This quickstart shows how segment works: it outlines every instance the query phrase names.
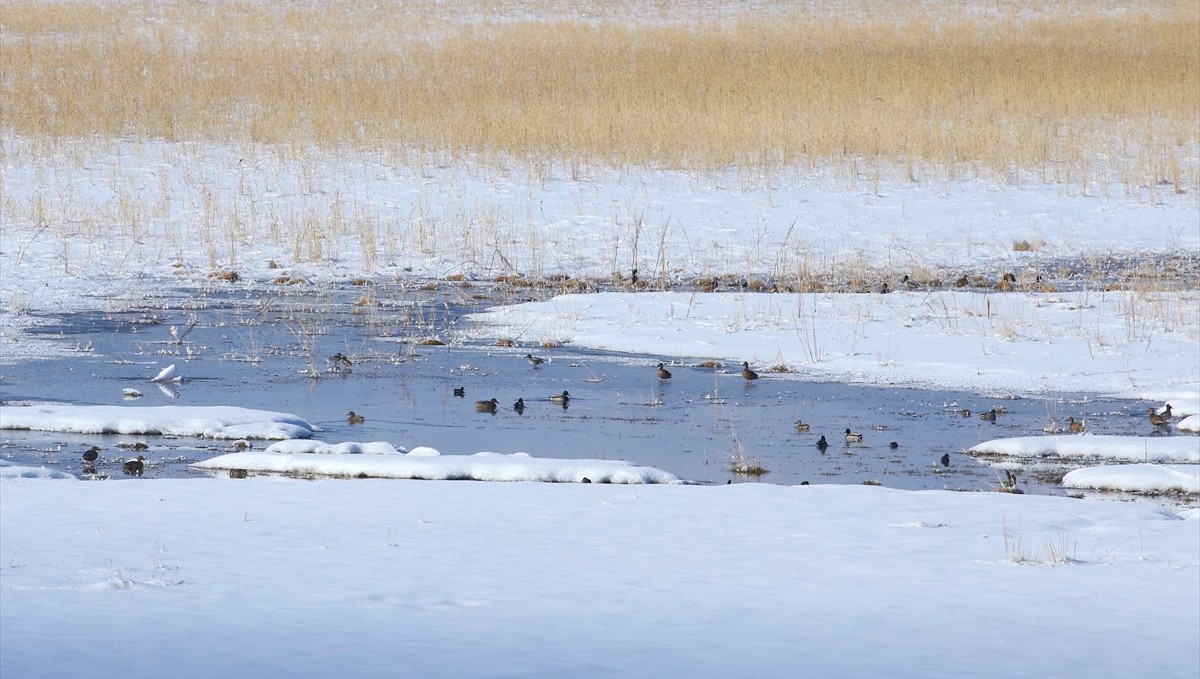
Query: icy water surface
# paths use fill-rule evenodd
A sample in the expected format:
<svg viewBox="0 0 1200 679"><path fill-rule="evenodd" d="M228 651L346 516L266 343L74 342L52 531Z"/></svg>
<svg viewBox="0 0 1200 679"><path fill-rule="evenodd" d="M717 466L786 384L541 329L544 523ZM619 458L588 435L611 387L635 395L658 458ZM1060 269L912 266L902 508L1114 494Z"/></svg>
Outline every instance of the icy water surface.
<svg viewBox="0 0 1200 679"><path fill-rule="evenodd" d="M983 440L1042 433L1048 418L1086 418L1093 433L1145 435L1144 404L1055 394L1045 399L991 399L965 393L808 382L800 375L767 374L749 384L740 375L740 365L703 366L700 358L667 366L674 376L665 382L655 374L659 357L616 355L560 348L498 347L492 343L460 341L464 313L496 299L458 289L414 290L346 287L322 292L265 289L165 296L141 308L51 318L38 332L78 350L77 357L4 366L0 394L7 408L23 402L146 405L231 405L297 414L322 428L321 441L387 441L398 447L432 446L445 454L526 452L537 457L619 459L667 470L686 480L713 483L756 481L782 484L875 482L905 489L994 490L1002 473L960 453ZM202 439L0 431L0 457L21 464L43 465L75 474L83 473L82 450L94 444L103 448L98 475L121 479L120 460L138 453L126 447L140 442L149 445L147 478L195 475L186 464L232 450L230 443ZM1025 492L1062 493L1055 480L1064 468L1026 468L1020 480ZM729 461L738 450L770 472L759 477L732 473ZM182 384L157 386L148 379L173 362L186 378ZM495 397L501 403L498 414L475 413L474 402ZM339 352L351 358L350 370L332 371L326 357ZM978 414L995 406L1006 410L993 424L979 419ZM566 409L548 399L566 389L572 397ZM863 443L845 444L846 428L863 434ZM366 417L363 423L349 424L346 414L352 410ZM547 361L536 368L524 358L531 352ZM822 434L831 444L823 453L814 445ZM144 396L129 401L121 393L136 388ZM511 408L519 397L527 404L522 415ZM796 431L797 419L809 424L809 432ZM447 345L420 344L435 336Z"/></svg>

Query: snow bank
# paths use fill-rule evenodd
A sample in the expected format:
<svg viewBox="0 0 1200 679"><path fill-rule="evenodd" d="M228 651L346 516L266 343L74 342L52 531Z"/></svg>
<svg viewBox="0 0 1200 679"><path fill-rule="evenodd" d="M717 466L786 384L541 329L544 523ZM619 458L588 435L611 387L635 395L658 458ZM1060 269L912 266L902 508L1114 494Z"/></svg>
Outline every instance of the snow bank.
<svg viewBox="0 0 1200 679"><path fill-rule="evenodd" d="M1200 415L1193 414L1186 417L1178 422L1176 426L1178 430L1188 432L1200 432Z"/></svg>
<svg viewBox="0 0 1200 679"><path fill-rule="evenodd" d="M1028 458L1037 457L1101 458L1119 460L1157 462L1200 462L1200 439L1192 437L1169 437L1093 436L1064 435L1008 438L984 442L969 449L967 454L997 455Z"/></svg>
<svg viewBox="0 0 1200 679"><path fill-rule="evenodd" d="M503 454L484 452L467 456L441 455L431 448L422 448L414 454L385 455L315 456L302 453L246 452L228 454L193 464L194 468L210 470L243 469L249 471L282 473L306 476L341 476L404 479L502 481L584 482L628 484L651 483L681 483L674 475L656 468L635 466L627 462L607 460L567 460L535 458L525 453Z"/></svg>
<svg viewBox="0 0 1200 679"><path fill-rule="evenodd" d="M407 452L404 448L398 449L391 444L386 442L370 442L366 443L348 442L333 444L307 439L289 439L271 444L264 451L268 453L340 455L357 454L384 455L395 455Z"/></svg>
<svg viewBox="0 0 1200 679"><path fill-rule="evenodd" d="M41 467L32 467L15 465L7 461L0 460L0 479L6 480L19 479L36 479L45 480L49 479L64 480L77 480L74 476L66 473Z"/></svg>
<svg viewBox="0 0 1200 679"><path fill-rule="evenodd" d="M1140 492L1181 492L1200 494L1200 465L1159 465L1142 463L1127 465L1107 465L1076 470L1066 474L1063 480L1063 487Z"/></svg>
<svg viewBox="0 0 1200 679"><path fill-rule="evenodd" d="M74 433L194 436L223 439L286 439L310 437L320 429L295 415L230 406L171 406L151 407L51 405L0 408L0 429L70 432Z"/></svg>

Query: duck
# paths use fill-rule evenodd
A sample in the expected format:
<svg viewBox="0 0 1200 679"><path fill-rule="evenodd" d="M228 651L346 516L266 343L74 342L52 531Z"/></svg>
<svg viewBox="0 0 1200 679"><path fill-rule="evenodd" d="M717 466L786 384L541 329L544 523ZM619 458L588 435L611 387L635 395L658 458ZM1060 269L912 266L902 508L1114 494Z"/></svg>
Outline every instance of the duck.
<svg viewBox="0 0 1200 679"><path fill-rule="evenodd" d="M530 353L527 352L526 359L535 369L545 362L545 359L538 357L534 356Z"/></svg>
<svg viewBox="0 0 1200 679"><path fill-rule="evenodd" d="M941 465L944 467L950 466L950 460L951 462L950 456L947 452L941 456L940 461Z"/></svg>
<svg viewBox="0 0 1200 679"><path fill-rule="evenodd" d="M807 423L805 423L801 420L796 420L795 427L798 433L807 433L811 426Z"/></svg>
<svg viewBox="0 0 1200 679"><path fill-rule="evenodd" d="M845 435L845 441L848 443L859 443L863 441L863 436L861 433L853 432L850 428L846 428L844 433Z"/></svg>
<svg viewBox="0 0 1200 679"><path fill-rule="evenodd" d="M461 398L465 397L465 387L455 387L453 390L453 396Z"/></svg>
<svg viewBox="0 0 1200 679"><path fill-rule="evenodd" d="M475 405L475 409L477 412L490 413L495 414L498 406L498 400L493 397L493 399L477 401Z"/></svg>
<svg viewBox="0 0 1200 679"><path fill-rule="evenodd" d="M1163 427L1167 426L1167 420L1164 416L1157 413L1154 408L1149 408L1149 420L1151 424L1157 427Z"/></svg>
<svg viewBox="0 0 1200 679"><path fill-rule="evenodd" d="M524 412L525 408L525 404L522 398L518 398L513 406L513 410L520 415Z"/></svg>
<svg viewBox="0 0 1200 679"><path fill-rule="evenodd" d="M972 414L971 410L967 409L963 409L960 411L960 415L964 418L970 418Z"/></svg>
<svg viewBox="0 0 1200 679"><path fill-rule="evenodd" d="M571 398L568 391L564 390L561 394L557 394L549 396L549 401L563 404L564 408L566 407Z"/></svg>
<svg viewBox="0 0 1200 679"><path fill-rule="evenodd" d="M742 365L742 370L741 375L747 382L751 382L759 378L758 374L750 369L748 363L744 361Z"/></svg>
<svg viewBox="0 0 1200 679"><path fill-rule="evenodd" d="M980 419L984 421L995 422L997 418L997 412L995 408L980 414Z"/></svg>
<svg viewBox="0 0 1200 679"><path fill-rule="evenodd" d="M665 368L664 363L660 362L657 367L657 376L662 380L667 380L672 378L672 373Z"/></svg>
<svg viewBox="0 0 1200 679"><path fill-rule="evenodd" d="M828 443L825 436L823 434L817 442L816 446L821 452L825 452L828 447Z"/></svg>
<svg viewBox="0 0 1200 679"><path fill-rule="evenodd" d="M82 453L82 458L85 462L90 464L95 462L98 459L100 448L94 445Z"/></svg>
<svg viewBox="0 0 1200 679"><path fill-rule="evenodd" d="M889 444L889 448L893 450L894 450L898 449L899 445L897 441L891 441Z"/></svg>
<svg viewBox="0 0 1200 679"><path fill-rule="evenodd" d="M342 353L338 352L328 357L329 364L335 369L341 367L349 367L352 365L352 361Z"/></svg>
<svg viewBox="0 0 1200 679"><path fill-rule="evenodd" d="M1167 403L1158 413L1164 417L1164 419L1170 419L1173 417L1171 404Z"/></svg>
<svg viewBox="0 0 1200 679"><path fill-rule="evenodd" d="M1082 420L1077 421L1073 416L1068 418L1068 427L1071 432L1077 433L1081 433L1085 431L1085 426Z"/></svg>
<svg viewBox="0 0 1200 679"><path fill-rule="evenodd" d="M352 425L357 424L365 423L365 417L357 414L353 411L350 411L347 413L348 423Z"/></svg>
<svg viewBox="0 0 1200 679"><path fill-rule="evenodd" d="M124 462L122 470L126 475L142 477L144 470L144 466L146 459L144 456L139 455L136 459L130 459Z"/></svg>

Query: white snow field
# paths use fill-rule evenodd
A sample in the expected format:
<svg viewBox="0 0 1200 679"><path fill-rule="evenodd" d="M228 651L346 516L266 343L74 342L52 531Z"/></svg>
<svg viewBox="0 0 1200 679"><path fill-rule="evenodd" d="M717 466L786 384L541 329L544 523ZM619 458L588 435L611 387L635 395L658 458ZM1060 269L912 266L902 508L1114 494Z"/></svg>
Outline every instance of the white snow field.
<svg viewBox="0 0 1200 679"><path fill-rule="evenodd" d="M119 434L193 436L220 439L285 439L308 438L320 429L295 415L230 406L164 406L150 407L128 406L32 405L5 405L0 411L0 430L30 430L101 434Z"/></svg>
<svg viewBox="0 0 1200 679"><path fill-rule="evenodd" d="M1105 465L1071 471L1064 476L1063 485L1070 488L1137 491L1145 493L1160 492L1175 492L1200 494L1200 465L1167 465L1142 463L1125 465Z"/></svg>
<svg viewBox="0 0 1200 679"><path fill-rule="evenodd" d="M0 487L0 675L9 677L116 676L397 677L609 677L982 676L1195 677L1200 670L1200 514L1135 504L993 493L915 492L860 486L651 486L251 478L107 483L7 480Z"/></svg>

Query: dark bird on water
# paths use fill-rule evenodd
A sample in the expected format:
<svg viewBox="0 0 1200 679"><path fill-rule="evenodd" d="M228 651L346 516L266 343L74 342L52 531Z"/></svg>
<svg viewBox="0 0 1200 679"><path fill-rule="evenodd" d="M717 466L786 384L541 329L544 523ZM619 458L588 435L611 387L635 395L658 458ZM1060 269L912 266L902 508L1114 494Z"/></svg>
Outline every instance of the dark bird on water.
<svg viewBox="0 0 1200 679"><path fill-rule="evenodd" d="M950 457L948 453L946 453L940 458L940 462L943 467L948 467L950 464Z"/></svg>
<svg viewBox="0 0 1200 679"><path fill-rule="evenodd" d="M347 414L348 422L350 425L363 423L365 421L365 417L357 414L353 411L349 411Z"/></svg>
<svg viewBox="0 0 1200 679"><path fill-rule="evenodd" d="M980 414L980 419L984 421L995 422L997 418L997 412L995 408L993 408L985 413Z"/></svg>
<svg viewBox="0 0 1200 679"><path fill-rule="evenodd" d="M749 368L748 362L743 362L741 375L747 382L751 382L759 378L758 374Z"/></svg>
<svg viewBox="0 0 1200 679"><path fill-rule="evenodd" d="M525 358L532 366L536 368L545 362L545 359L538 357L534 356L531 354L527 354Z"/></svg>
<svg viewBox="0 0 1200 679"><path fill-rule="evenodd" d="M99 446L93 446L82 454L82 459L88 463L93 463L99 458Z"/></svg>
<svg viewBox="0 0 1200 679"><path fill-rule="evenodd" d="M899 448L898 442L894 441L893 441L889 443L889 448L894 450Z"/></svg>
<svg viewBox="0 0 1200 679"><path fill-rule="evenodd" d="M671 379L672 375L671 372L664 367L664 363L659 362L657 369L657 376L662 380Z"/></svg>
<svg viewBox="0 0 1200 679"><path fill-rule="evenodd" d="M144 465L146 458L140 455L135 459L129 459L123 463L123 471L126 475L142 477L144 470Z"/></svg>
<svg viewBox="0 0 1200 679"><path fill-rule="evenodd" d="M489 400L477 401L475 405L475 410L478 412L490 413L495 414L497 410L498 401L495 397Z"/></svg>
<svg viewBox="0 0 1200 679"><path fill-rule="evenodd" d="M453 395L460 398L465 397L465 387L455 387L453 390Z"/></svg>
<svg viewBox="0 0 1200 679"><path fill-rule="evenodd" d="M823 434L817 442L816 446L821 452L825 452L828 447L828 444L825 436Z"/></svg>
<svg viewBox="0 0 1200 679"><path fill-rule="evenodd" d="M519 414L523 414L525 408L525 404L522 398L518 398L513 406L513 410Z"/></svg>

